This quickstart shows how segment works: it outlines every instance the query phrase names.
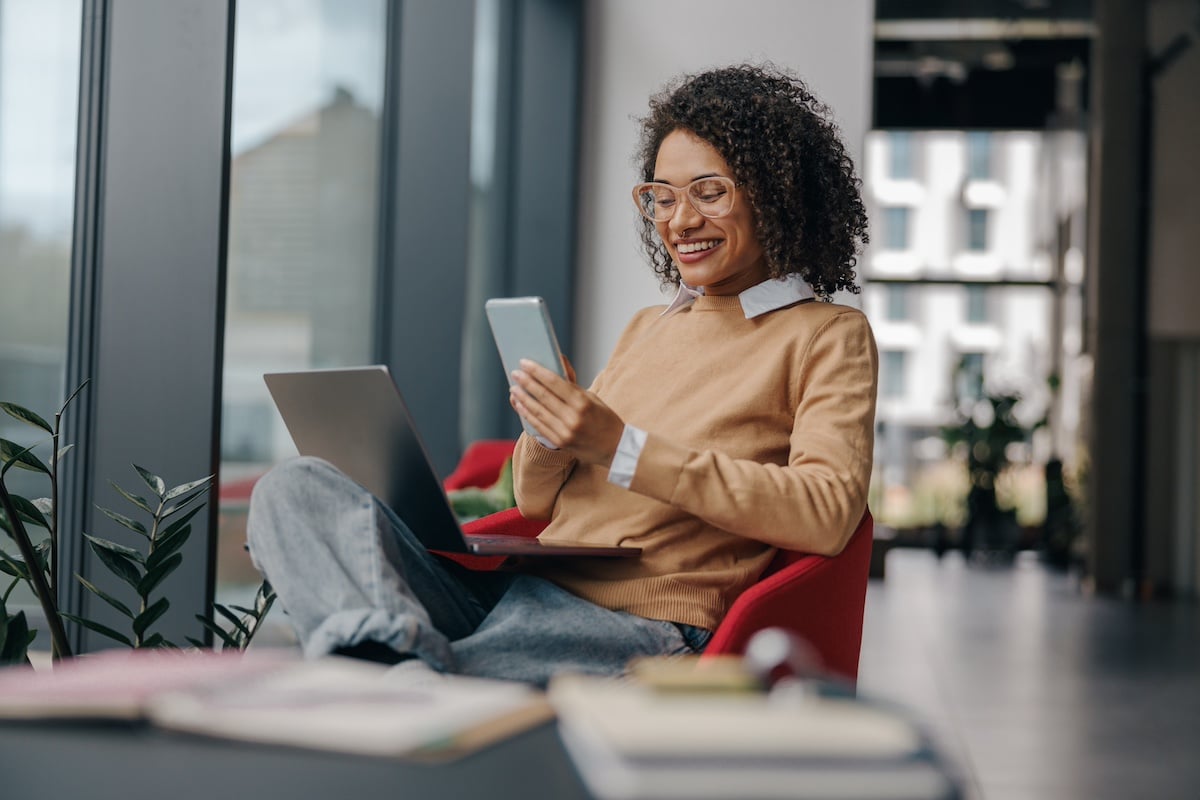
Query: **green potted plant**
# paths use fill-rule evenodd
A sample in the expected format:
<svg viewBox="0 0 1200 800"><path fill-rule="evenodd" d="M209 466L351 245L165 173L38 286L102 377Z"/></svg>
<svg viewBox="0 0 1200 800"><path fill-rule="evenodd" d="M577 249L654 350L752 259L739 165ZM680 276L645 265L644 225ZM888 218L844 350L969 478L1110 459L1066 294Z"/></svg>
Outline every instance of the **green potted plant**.
<svg viewBox="0 0 1200 800"><path fill-rule="evenodd" d="M952 452L965 462L968 478L965 520L962 527L960 543L965 556L978 551L1011 557L1015 553L1019 533L1015 508L1002 506L997 495L997 480L1011 466L1010 446L1029 441L1034 431L1046 424L1045 416L1031 426L1023 424L1014 411L1023 399L1019 392L985 388L982 373L968 381L966 359L957 366L955 378L957 424L942 427L941 436Z"/></svg>
<svg viewBox="0 0 1200 800"><path fill-rule="evenodd" d="M0 577L7 576L7 585L0 589L0 664L29 663L28 650L38 633L30 629L23 610L12 614L6 607L17 584L26 583L39 602L49 627L52 660L72 656L63 620L70 620L130 648L179 646L152 629L171 604L159 590L163 582L184 560L180 550L191 534L191 519L203 508L212 483L212 475L169 488L162 478L139 466L132 466L149 491L130 491L113 482L114 489L134 507L129 516L103 507L99 510L112 521L143 539L139 547L130 547L85 532L81 533L101 564L132 590L120 598L76 574L81 585L128 620L127 631L59 611L57 578L60 535L58 512L60 505L59 465L73 446L60 444L62 419L72 401L83 388L82 384L55 414L52 423L22 406L0 401L0 411L39 431L41 437L28 447L0 438L0 527L16 546L17 554L0 547ZM214 604L213 610L233 626L228 629L201 615L197 619L227 647L245 648L274 602L274 593L264 581L252 608ZM31 500L10 491L6 479L12 468L41 474L48 481L49 495ZM43 459L37 451L47 449L49 458ZM189 637L188 642L199 647L202 643Z"/></svg>

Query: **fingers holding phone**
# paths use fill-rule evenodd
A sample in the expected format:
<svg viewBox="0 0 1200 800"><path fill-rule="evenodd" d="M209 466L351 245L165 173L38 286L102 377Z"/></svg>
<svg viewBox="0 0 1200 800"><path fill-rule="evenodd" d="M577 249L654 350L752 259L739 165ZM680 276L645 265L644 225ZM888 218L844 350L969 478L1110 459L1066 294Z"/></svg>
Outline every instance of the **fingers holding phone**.
<svg viewBox="0 0 1200 800"><path fill-rule="evenodd" d="M624 422L599 397L530 360L524 358L511 376L510 403L514 410L537 429L553 446L570 451L581 462L609 466L624 430Z"/></svg>

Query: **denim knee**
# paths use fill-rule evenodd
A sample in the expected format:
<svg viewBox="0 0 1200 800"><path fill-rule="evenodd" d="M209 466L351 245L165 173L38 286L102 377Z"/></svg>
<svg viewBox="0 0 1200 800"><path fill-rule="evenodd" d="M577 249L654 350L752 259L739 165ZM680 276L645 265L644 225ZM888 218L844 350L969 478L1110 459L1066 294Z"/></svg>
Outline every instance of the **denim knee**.
<svg viewBox="0 0 1200 800"><path fill-rule="evenodd" d="M287 517L304 511L311 501L316 487L342 481L357 489L357 485L326 460L311 456L299 456L277 464L257 480L251 493L247 523L247 540L252 560L257 568L262 571L256 554L295 542L284 543L279 539L293 536L294 532L289 525L283 524Z"/></svg>

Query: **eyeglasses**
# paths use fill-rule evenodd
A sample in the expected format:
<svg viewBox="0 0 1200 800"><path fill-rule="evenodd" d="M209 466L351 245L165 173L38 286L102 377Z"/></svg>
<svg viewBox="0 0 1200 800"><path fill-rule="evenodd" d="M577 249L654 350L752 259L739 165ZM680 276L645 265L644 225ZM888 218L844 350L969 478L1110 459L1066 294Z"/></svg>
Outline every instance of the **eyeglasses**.
<svg viewBox="0 0 1200 800"><path fill-rule="evenodd" d="M656 222L667 222L672 218L678 205L685 197L694 209L704 217L713 219L726 216L732 211L736 185L731 178L716 176L699 179L681 188L664 183L650 182L639 184L633 188L633 198L640 213L649 220Z"/></svg>

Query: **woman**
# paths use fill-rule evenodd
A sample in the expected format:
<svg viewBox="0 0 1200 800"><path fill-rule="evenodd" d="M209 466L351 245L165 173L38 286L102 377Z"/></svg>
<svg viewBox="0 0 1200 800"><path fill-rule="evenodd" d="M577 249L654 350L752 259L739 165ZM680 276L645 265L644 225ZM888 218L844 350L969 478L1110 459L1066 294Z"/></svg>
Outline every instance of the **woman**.
<svg viewBox="0 0 1200 800"><path fill-rule="evenodd" d="M671 305L642 310L626 328L607 366L587 390L528 361L515 374L510 404L540 431L550 447L522 435L514 457L515 495L525 516L552 519L542 538L642 546L642 558L531 561L512 572L471 573L427 554L389 510L323 461L302 458L279 466L260 481L251 504L249 531L253 556L277 589L308 655L337 652L391 662L416 657L436 670L543 683L560 670L616 674L635 656L699 652L737 595L756 580L778 547L834 555L846 544L865 508L872 456L877 357L868 323L858 310L825 302L838 289L854 290L855 255L866 240L866 221L853 168L824 109L798 79L773 69L741 66L700 73L653 99L642 125L641 182L634 190L649 258L664 284L679 287Z"/></svg>

